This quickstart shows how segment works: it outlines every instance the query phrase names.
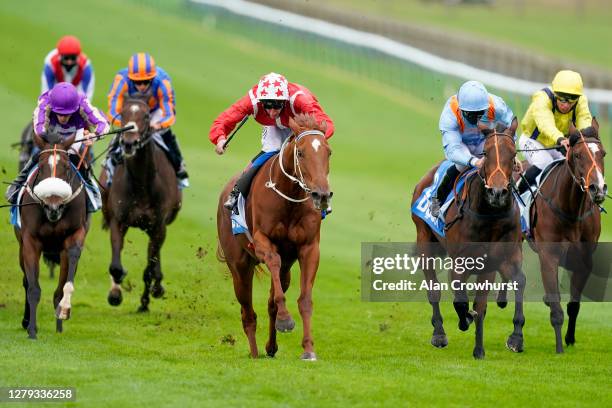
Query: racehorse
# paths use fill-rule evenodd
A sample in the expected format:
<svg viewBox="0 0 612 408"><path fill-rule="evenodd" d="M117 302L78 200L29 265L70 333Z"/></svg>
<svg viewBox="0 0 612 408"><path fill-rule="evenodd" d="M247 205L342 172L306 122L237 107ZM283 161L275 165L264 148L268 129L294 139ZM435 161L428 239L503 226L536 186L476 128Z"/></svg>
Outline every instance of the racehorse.
<svg viewBox="0 0 612 408"><path fill-rule="evenodd" d="M38 282L40 257L42 253L46 259L60 264L59 282L54 294L54 306L56 310L56 332L63 332L63 320L69 319L71 311L71 297L74 290L74 280L79 260L89 226L89 217L86 210L86 196L83 184L75 168L71 165L67 150L73 144L76 134L64 141L60 141L60 136L48 134L45 140L36 135L34 141L41 150L38 159L38 168L28 180L19 206L20 210L21 228L15 227L15 234L20 245L19 255L21 268L24 274L23 284L25 291L25 307L22 325L28 332L29 338L36 339L37 331L37 321L36 310L42 293Z"/></svg>
<svg viewBox="0 0 612 408"><path fill-rule="evenodd" d="M110 229L112 256L109 271L112 278L112 285L108 297L109 304L116 306L122 302L122 293L120 285L127 273L121 264L121 252L123 248L124 239L129 227L136 227L146 232L149 237L148 254L148 262L143 274L144 290L139 311L148 311L149 294L156 298L163 296L164 289L161 283L163 276L161 268L160 252L165 239L167 226L174 221L181 207L182 194L179 190L174 170L166 155L158 145L154 142L150 125L150 109L147 103L138 99L130 99L125 101L121 114L122 127L134 125L132 130L121 133L119 143L123 152L123 162L117 165L109 187L106 171L102 169L100 180L101 186L108 186L102 189L103 217L103 227Z"/></svg>
<svg viewBox="0 0 612 408"><path fill-rule="evenodd" d="M482 124L478 126L485 136L484 161L480 169L468 173L462 193L449 208L445 216L446 232L444 237L437 234L420 218L413 214L412 218L417 230L417 249L426 256L438 255L444 250L433 243L440 243L451 258L483 256L479 249L465 243L485 243L487 256L486 267L477 274L477 283L494 282L496 269L505 280L515 282L517 286L514 319L514 330L507 340L507 347L514 352L521 352L523 348L523 332L524 318L522 305L525 277L521 269L522 260L520 219L518 209L512 194L512 173L516 154L514 135L518 123L515 118L508 130L500 123L494 131L487 128ZM459 318L459 330L466 331L474 319L476 324L475 343L473 355L476 359L484 358L483 332L488 290L477 290L474 305L474 311L470 311L466 290L456 290L454 294L454 306ZM439 306L441 294L435 270L431 268L424 268L425 277L431 283L428 287L428 298L433 310L432 323L434 328L431 342L435 347L444 348L448 343ZM419 182L414 190L412 204L419 198L424 189L430 185L438 166L434 166ZM451 274L453 280L466 282L470 271L461 274L453 270ZM505 308L505 302L498 298L498 305Z"/></svg>
<svg viewBox="0 0 612 408"><path fill-rule="evenodd" d="M599 206L604 200L607 193L607 186L604 180L604 157L606 153L598 135L599 124L593 119L591 127L579 131L571 124L569 131L569 147L565 161L553 168L536 193L534 203L530 210L530 224L534 242L532 246L538 252L545 293L545 302L550 308L550 321L555 333L557 354L564 352L561 337L564 314L560 304L560 296L558 278L558 267L561 266L572 272L570 284L570 300L566 307L569 320L565 339L566 345L573 345L575 341L575 326L580 307L581 296L593 266L592 254L597 244L601 229L601 219Z"/></svg>
<svg viewBox="0 0 612 408"><path fill-rule="evenodd" d="M255 268L260 263L265 263L271 274L271 288L268 302L269 328L269 339L266 345L266 355L273 357L278 349L275 332L291 332L295 324L285 304L285 293L289 287L291 267L297 259L300 266L300 295L298 299L298 307L303 323L302 360L316 360L311 331L312 291L320 257L319 245L322 209L327 209L332 196L328 179L331 150L325 137L326 123L318 124L312 115L298 115L288 123L293 133L283 144L278 154L266 162L254 178L245 208L248 227L252 238L252 245L244 234L233 236L229 213L223 206L223 202L235 182L236 176L225 186L219 198L217 222L219 240L218 257L226 262L232 274L235 294L241 306L242 325L249 342L251 356L255 359L258 355L256 340L256 317L252 303L252 281Z"/></svg>

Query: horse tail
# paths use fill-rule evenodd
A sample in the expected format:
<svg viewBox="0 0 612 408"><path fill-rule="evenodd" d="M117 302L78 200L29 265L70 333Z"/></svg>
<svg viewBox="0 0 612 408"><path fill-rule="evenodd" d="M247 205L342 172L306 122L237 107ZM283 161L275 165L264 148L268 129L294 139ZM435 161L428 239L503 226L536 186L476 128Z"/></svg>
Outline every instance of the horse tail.
<svg viewBox="0 0 612 408"><path fill-rule="evenodd" d="M60 263L60 256L59 252L44 252L43 255L43 259L46 265L51 268L55 265L61 264Z"/></svg>

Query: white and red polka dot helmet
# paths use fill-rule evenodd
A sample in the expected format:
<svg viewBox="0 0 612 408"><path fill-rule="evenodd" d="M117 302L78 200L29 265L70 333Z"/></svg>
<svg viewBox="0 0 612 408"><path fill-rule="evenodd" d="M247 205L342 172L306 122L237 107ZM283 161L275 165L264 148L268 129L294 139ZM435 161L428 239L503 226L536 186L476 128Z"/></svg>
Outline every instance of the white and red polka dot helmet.
<svg viewBox="0 0 612 408"><path fill-rule="evenodd" d="M272 72L262 77L259 82L257 87L256 96L258 100L289 100L288 82L285 77L279 74Z"/></svg>

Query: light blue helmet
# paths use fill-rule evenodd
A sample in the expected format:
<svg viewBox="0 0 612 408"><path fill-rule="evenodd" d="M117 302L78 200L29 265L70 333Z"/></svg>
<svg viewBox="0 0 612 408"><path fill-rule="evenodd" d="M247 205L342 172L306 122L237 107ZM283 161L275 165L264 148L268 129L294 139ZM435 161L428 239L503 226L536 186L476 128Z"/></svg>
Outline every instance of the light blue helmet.
<svg viewBox="0 0 612 408"><path fill-rule="evenodd" d="M489 95L487 90L481 82L472 80L464 83L459 90L457 96L459 107L462 111L471 111L469 112L487 110L489 106Z"/></svg>

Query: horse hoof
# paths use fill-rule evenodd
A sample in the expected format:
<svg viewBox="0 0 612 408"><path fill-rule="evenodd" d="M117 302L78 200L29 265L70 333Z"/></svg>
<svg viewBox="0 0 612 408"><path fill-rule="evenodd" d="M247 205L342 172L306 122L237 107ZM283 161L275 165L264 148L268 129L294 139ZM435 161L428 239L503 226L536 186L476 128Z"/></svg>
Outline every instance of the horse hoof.
<svg viewBox="0 0 612 408"><path fill-rule="evenodd" d="M160 284L158 285L154 285L152 289L151 294L153 298L160 298L165 294L165 290L163 286Z"/></svg>
<svg viewBox="0 0 612 408"><path fill-rule="evenodd" d="M117 306L121 304L122 302L122 292L118 290L117 291L111 290L108 295L108 299L107 297L108 303L112 306Z"/></svg>
<svg viewBox="0 0 612 408"><path fill-rule="evenodd" d="M21 325L22 323L22 328L25 330L27 330L29 325L29 320L23 319Z"/></svg>
<svg viewBox="0 0 612 408"><path fill-rule="evenodd" d="M266 347L266 353L268 357L274 357L277 351L278 351L278 347L276 344L272 346L269 344L267 344Z"/></svg>
<svg viewBox="0 0 612 408"><path fill-rule="evenodd" d="M473 357L476 359L484 359L485 355L485 353L484 349L480 348L475 348L473 352Z"/></svg>
<svg viewBox="0 0 612 408"><path fill-rule="evenodd" d="M56 310L56 318L62 320L67 320L70 318L71 310L70 308L63 308L60 306L58 306Z"/></svg>
<svg viewBox="0 0 612 408"><path fill-rule="evenodd" d="M295 321L291 318L289 318L285 320L276 319L275 326L276 330L283 333L287 332L291 332L295 326Z"/></svg>
<svg viewBox="0 0 612 408"><path fill-rule="evenodd" d="M434 347L439 348L443 348L447 346L448 344L448 340L446 335L444 334L437 334L432 336L431 343Z"/></svg>
<svg viewBox="0 0 612 408"><path fill-rule="evenodd" d="M519 336L515 335L510 335L506 343L507 348L513 352L518 353L523 352L523 338Z"/></svg>
<svg viewBox="0 0 612 408"><path fill-rule="evenodd" d="M149 310L148 306L145 306L141 305L137 310L138 313L145 313L149 312Z"/></svg>
<svg viewBox="0 0 612 408"><path fill-rule="evenodd" d="M300 359L303 361L317 361L317 358L315 353L313 352L305 352L301 355Z"/></svg>
<svg viewBox="0 0 612 408"><path fill-rule="evenodd" d="M565 342L567 346L573 346L575 344L575 340L574 336L565 335Z"/></svg>
<svg viewBox="0 0 612 408"><path fill-rule="evenodd" d="M498 307L502 309L506 308L506 307L508 303L507 301L498 301L497 303Z"/></svg>

